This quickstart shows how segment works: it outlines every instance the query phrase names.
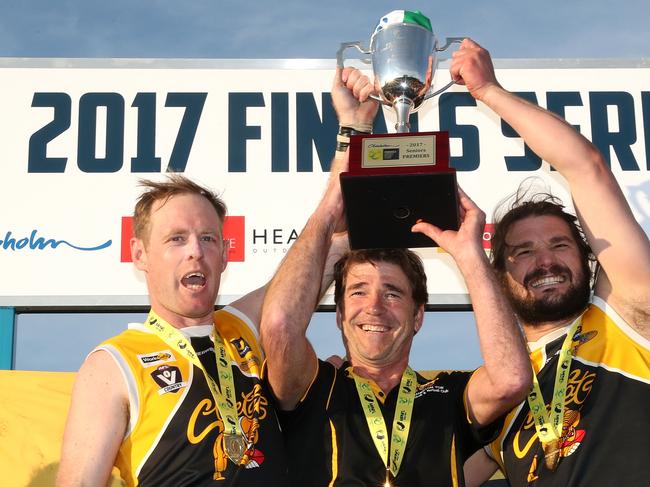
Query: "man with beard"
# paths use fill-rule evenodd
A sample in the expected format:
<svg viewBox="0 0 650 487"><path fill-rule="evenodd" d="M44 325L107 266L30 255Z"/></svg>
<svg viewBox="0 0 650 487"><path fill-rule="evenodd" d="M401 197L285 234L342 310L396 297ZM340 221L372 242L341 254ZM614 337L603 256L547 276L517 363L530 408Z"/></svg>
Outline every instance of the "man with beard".
<svg viewBox="0 0 650 487"><path fill-rule="evenodd" d="M493 265L525 331L536 379L529 397L508 415L499 438L465 464L467 486L480 486L494 471L497 463L513 486L646 486L650 475L650 412L650 241L637 223L610 169L596 148L561 118L506 91L497 82L489 53L467 38L452 58L451 76L516 130L530 148L554 168L568 181L578 218L566 212L558 200L549 195L527 196L521 188L507 212L496 221L492 243ZM596 258L598 269L590 299L590 259Z"/></svg>

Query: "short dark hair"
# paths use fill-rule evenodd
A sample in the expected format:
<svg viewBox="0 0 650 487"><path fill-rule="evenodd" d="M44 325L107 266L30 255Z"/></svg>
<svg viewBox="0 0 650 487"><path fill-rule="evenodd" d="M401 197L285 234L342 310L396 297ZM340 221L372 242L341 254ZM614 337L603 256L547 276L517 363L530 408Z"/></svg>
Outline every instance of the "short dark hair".
<svg viewBox="0 0 650 487"><path fill-rule="evenodd" d="M385 262L397 265L405 274L412 288L412 297L418 307L427 303L428 299L427 280L422 261L418 255L407 249L365 249L350 251L338 260L334 267L335 292L334 299L337 305L342 304L343 295L345 291L347 274L349 269L352 264Z"/></svg>
<svg viewBox="0 0 650 487"><path fill-rule="evenodd" d="M591 264L597 261L586 239L576 216L568 212L560 199L548 192L537 192L531 193L531 186L524 181L517 191L501 203L496 209L494 219L494 228L491 240L491 256L492 264L497 274L502 275L505 271L505 266L507 251L506 237L509 231L516 222L531 216L554 216L562 220L566 223L577 246L584 266L590 273L590 280L593 275Z"/></svg>
<svg viewBox="0 0 650 487"><path fill-rule="evenodd" d="M185 176L178 174L171 174L163 181L140 180L139 185L145 189L138 199L135 206L133 221L133 233L135 237L142 240L147 244L150 233L150 225L151 211L156 201L161 201L163 205L173 196L188 194L194 194L204 197L214 208L220 220L223 224L227 210L226 205L216 193L194 182Z"/></svg>

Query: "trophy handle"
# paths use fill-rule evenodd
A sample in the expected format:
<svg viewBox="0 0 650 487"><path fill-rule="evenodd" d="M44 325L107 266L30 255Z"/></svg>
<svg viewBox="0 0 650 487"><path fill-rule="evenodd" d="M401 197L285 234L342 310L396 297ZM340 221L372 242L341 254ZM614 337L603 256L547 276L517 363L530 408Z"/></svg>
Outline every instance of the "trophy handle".
<svg viewBox="0 0 650 487"><path fill-rule="evenodd" d="M454 43L456 43L460 44L466 38L464 37L447 37L445 40L445 44L444 46L439 48L437 47L434 49L438 52L440 52L444 51Z"/></svg>
<svg viewBox="0 0 650 487"><path fill-rule="evenodd" d="M452 44L456 43L460 44L463 41L465 37L446 37L444 46L439 48L435 47L435 52L440 52L444 51L452 45ZM453 85L455 84L456 80L452 80L443 87L432 93L425 95L424 100L431 98L445 91Z"/></svg>
<svg viewBox="0 0 650 487"><path fill-rule="evenodd" d="M360 41L356 41L352 42L345 42L341 43L339 48L337 52L337 66L344 69L344 58L343 54L346 49L350 48L355 47L360 53L369 55L371 52L370 50L366 50L361 46ZM370 64L370 60L362 58L360 60L366 64Z"/></svg>
<svg viewBox="0 0 650 487"><path fill-rule="evenodd" d="M337 66L344 69L344 51L349 48L355 47L360 53L368 55L372 54L371 50L367 50L362 47L360 41L354 41L352 42L345 42L341 43L339 48L337 52ZM379 102L390 106L390 104L385 101L380 97L376 95L370 95L369 98ZM360 61L366 64L370 64L372 62L368 59L360 58Z"/></svg>

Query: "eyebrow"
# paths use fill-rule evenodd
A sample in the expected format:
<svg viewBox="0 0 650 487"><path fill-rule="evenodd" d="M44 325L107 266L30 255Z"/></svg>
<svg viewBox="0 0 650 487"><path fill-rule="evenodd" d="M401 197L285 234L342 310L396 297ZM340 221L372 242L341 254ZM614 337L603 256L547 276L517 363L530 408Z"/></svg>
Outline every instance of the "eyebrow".
<svg viewBox="0 0 650 487"><path fill-rule="evenodd" d="M564 235L560 235L549 238L549 243L552 244L563 242L575 243L571 237ZM532 241L525 241L518 244L513 245L506 243L506 247L511 251L517 250L523 248L534 246Z"/></svg>
<svg viewBox="0 0 650 487"><path fill-rule="evenodd" d="M390 283L386 283L382 285L382 289L397 292L401 294L405 294L406 292L404 289L396 285ZM369 285L366 281L359 281L359 282L346 286L346 290L350 291L351 290L355 290L360 289Z"/></svg>

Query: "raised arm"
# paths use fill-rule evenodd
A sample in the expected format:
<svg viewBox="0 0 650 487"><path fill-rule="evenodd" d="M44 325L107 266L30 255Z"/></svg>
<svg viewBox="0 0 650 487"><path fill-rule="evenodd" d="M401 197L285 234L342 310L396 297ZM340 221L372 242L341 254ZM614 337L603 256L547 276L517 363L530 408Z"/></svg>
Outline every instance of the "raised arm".
<svg viewBox="0 0 650 487"><path fill-rule="evenodd" d="M293 409L307 390L317 370L317 362L315 352L306 337L306 330L319 299L319 289L330 282L333 264L347 248L341 239L334 239L335 244L331 246L333 234L343 226L343 203L338 175L347 168L348 159L347 153L337 151L331 167L327 188L321 201L300 235L287 254L271 283L265 297L262 317L261 336L267 359L268 379L274 394L283 409ZM332 88L332 99L341 125L361 130L370 126L377 111L377 103L366 99L372 88L368 78L355 69L337 69Z"/></svg>
<svg viewBox="0 0 650 487"><path fill-rule="evenodd" d="M482 234L485 222L485 214L459 189L461 225L458 231L444 230L425 222L414 225L413 231L425 233L453 257L463 277L472 302L484 365L476 371L468 385L467 392L468 411L473 421L479 425L487 425L511 409L525 397L531 386L532 372L522 333L507 299L503 294L487 257L482 247Z"/></svg>
<svg viewBox="0 0 650 487"><path fill-rule="evenodd" d="M56 483L56 487L106 486L109 480L119 447L125 434L129 418L127 393L123 378L116 364L106 351L97 351L90 355L79 370L73 390L71 404L64 433L61 460Z"/></svg>
<svg viewBox="0 0 650 487"><path fill-rule="evenodd" d="M596 293L607 301L633 326L646 338L650 337L650 243L647 236L635 219L614 176L599 152L591 143L564 120L549 111L528 102L502 88L496 79L489 53L470 39L466 39L454 54L450 70L453 78L466 85L471 94L490 108L516 130L530 148L559 172L568 182L578 216L589 243L605 273L597 282Z"/></svg>
<svg viewBox="0 0 650 487"><path fill-rule="evenodd" d="M322 277L332 237L343 215L343 206L338 176L347 163L347 153L340 153L334 160L327 189L318 207L307 223L298 239L294 242L271 282L264 301L261 329L262 344L267 357L268 381L282 409L289 410L294 408L307 389L316 372L317 366L316 355L306 336L306 330L318 302Z"/></svg>

